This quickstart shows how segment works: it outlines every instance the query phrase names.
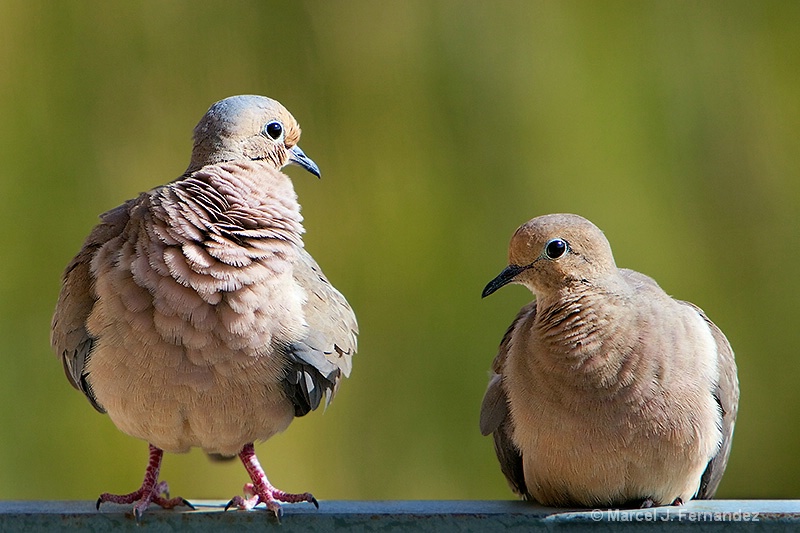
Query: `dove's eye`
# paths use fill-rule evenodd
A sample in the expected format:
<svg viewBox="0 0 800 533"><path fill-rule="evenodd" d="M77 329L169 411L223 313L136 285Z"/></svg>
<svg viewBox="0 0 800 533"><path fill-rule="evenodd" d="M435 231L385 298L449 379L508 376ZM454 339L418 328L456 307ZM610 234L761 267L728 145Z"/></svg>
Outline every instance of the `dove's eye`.
<svg viewBox="0 0 800 533"><path fill-rule="evenodd" d="M280 140L283 136L284 131L281 122L277 121L273 121L266 124L263 131L267 136L276 141Z"/></svg>
<svg viewBox="0 0 800 533"><path fill-rule="evenodd" d="M562 239L557 238L549 241L546 245L544 251L547 258L552 259L556 259L564 255L569 249L568 243Z"/></svg>

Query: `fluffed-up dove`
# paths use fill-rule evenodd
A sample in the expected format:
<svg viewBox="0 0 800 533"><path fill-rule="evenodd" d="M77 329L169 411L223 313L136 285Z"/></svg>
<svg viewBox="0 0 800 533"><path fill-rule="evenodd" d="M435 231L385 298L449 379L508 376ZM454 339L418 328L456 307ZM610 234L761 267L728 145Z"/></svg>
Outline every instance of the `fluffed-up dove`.
<svg viewBox="0 0 800 533"><path fill-rule="evenodd" d="M503 472L515 494L544 505L590 507L676 505L694 498L709 499L715 494L728 460L740 393L733 351L727 339L698 306L669 297L654 280L640 273L617 267L607 238L594 224L575 214L553 214L532 219L516 230L509 245L509 264L483 291L484 298L510 282L525 285L536 299L521 309L500 344L480 413L480 431L485 435L493 434L495 450Z"/></svg>
<svg viewBox="0 0 800 533"><path fill-rule="evenodd" d="M229 97L212 105L194 130L194 144L189 167L183 175L168 184L152 189L104 214L66 270L52 323L51 343L72 385L81 391L98 411L107 413L119 430L150 443L150 458L141 488L127 495L102 494L97 502L131 503L137 520L152 502L166 508L189 504L181 498L169 498L167 484L158 480L163 451L181 454L196 446L213 455L239 456L253 482L245 485L246 498L235 496L229 504L246 510L262 502L278 516L281 502L317 502L310 493L288 494L271 486L256 457L253 444L286 429L293 419L331 401L342 376L349 376L356 347L357 323L353 311L303 247L300 207L290 178L279 170L292 162L319 176L319 168L299 149L300 126L280 103L262 96Z"/></svg>

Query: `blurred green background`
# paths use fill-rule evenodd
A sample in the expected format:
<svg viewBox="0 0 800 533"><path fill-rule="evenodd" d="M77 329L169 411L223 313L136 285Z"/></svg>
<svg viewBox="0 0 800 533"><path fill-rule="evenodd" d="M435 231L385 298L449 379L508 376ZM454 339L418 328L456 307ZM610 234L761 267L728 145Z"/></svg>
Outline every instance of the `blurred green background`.
<svg viewBox="0 0 800 533"><path fill-rule="evenodd" d="M232 94L253 93L275 97L288 107L303 126L302 148L322 167L323 180L290 167L306 219L306 245L356 310L362 331L354 372L329 410L298 419L287 432L256 448L272 482L287 491L312 490L319 499L511 499L488 439L478 434L477 417L490 363L504 330L530 294L513 286L482 302L480 289L505 266L507 241L519 223L549 212L579 212L606 230L619 264L651 274L669 293L702 306L728 336L737 354L743 398L731 458L719 497L788 498L799 496L800 325L800 3L763 1L665 2L327 2L57 2L5 0L0 5L0 296L0 499L93 499L102 491L126 492L139 486L146 461L146 444L122 434L68 384L49 346L49 324L62 270L102 212L180 174L188 163L192 128L211 103ZM183 497L225 499L239 493L247 477L240 463L213 464L198 452L165 458L162 477Z"/></svg>

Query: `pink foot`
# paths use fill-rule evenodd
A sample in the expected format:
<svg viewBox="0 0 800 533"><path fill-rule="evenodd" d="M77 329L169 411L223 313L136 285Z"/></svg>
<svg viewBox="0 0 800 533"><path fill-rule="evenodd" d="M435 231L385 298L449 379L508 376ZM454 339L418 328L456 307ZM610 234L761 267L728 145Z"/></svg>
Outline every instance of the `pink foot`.
<svg viewBox="0 0 800 533"><path fill-rule="evenodd" d="M98 510L101 504L107 502L122 504L133 504L133 515L139 521L152 502L166 509L171 509L179 505L185 505L192 509L195 509L189 502L179 497L169 499L169 487L165 481L158 482L158 478L163 454L162 450L150 444L149 446L150 456L144 479L141 487L132 493L121 495L106 493L101 494L97 501L96 506Z"/></svg>
<svg viewBox="0 0 800 533"><path fill-rule="evenodd" d="M290 494L277 489L270 484L256 457L253 444L251 443L244 446L239 455L250 477L253 482L245 485L243 489L246 497L236 496L226 505L226 510L233 506L248 511L260 503L264 503L267 507L278 519L282 514L280 502L289 503L309 502L319 508L318 502L310 493Z"/></svg>

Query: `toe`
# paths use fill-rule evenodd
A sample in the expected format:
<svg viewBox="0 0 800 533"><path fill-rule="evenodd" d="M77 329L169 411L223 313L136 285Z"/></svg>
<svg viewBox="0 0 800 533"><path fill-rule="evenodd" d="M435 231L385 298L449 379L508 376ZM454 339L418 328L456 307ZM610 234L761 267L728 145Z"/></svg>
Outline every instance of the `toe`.
<svg viewBox="0 0 800 533"><path fill-rule="evenodd" d="M283 509L278 501L274 500L270 500L265 503L270 512L271 511L279 522L283 515Z"/></svg>

